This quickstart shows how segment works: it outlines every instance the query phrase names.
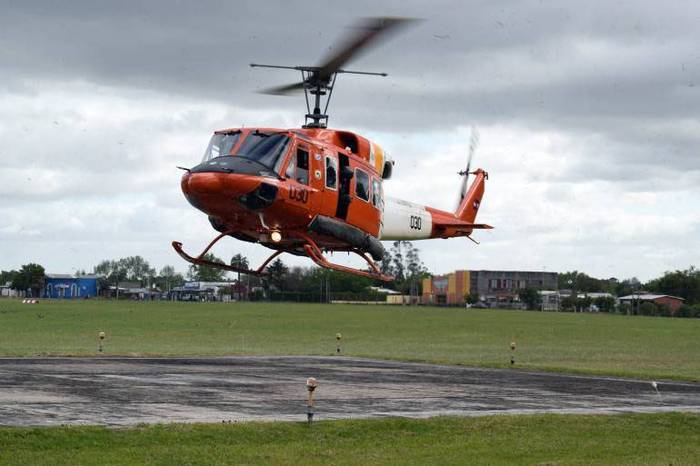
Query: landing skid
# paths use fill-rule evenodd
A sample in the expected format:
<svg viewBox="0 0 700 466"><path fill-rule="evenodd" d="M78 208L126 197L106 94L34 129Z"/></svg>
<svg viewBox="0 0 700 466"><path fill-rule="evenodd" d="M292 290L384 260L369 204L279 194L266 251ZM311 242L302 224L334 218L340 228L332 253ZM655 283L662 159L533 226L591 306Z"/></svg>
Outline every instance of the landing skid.
<svg viewBox="0 0 700 466"><path fill-rule="evenodd" d="M340 249L340 251L347 252L351 252L361 257L368 263L370 270L362 270L333 263L328 261L319 247L314 240L305 233L301 232L294 232L294 236L298 237L304 241L303 247L306 255L314 261L318 265L322 267L386 282L390 282L395 279L388 275L382 274L378 267L370 257L364 252L355 248ZM266 274L265 269L270 262L278 256L287 251L283 250L275 251L259 268L254 270L242 267L209 261L203 258L212 247L216 243L225 236L231 234L230 230L222 233L212 240L206 248L196 257L191 256L183 251L181 242L173 241L172 245L176 252L185 260L195 265L207 266L233 272L238 272L251 275L261 276Z"/></svg>
<svg viewBox="0 0 700 466"><path fill-rule="evenodd" d="M233 265L228 265L207 260L204 257L214 244L231 232L224 232L219 235L213 240L210 243L199 256L193 257L186 253L182 248L182 242L173 241L172 245L176 252L185 260L195 265L199 265L222 269L233 272L237 272L250 275L259 276L265 275L264 271L268 264L275 258L284 252L281 250L275 251L258 269L254 270Z"/></svg>
<svg viewBox="0 0 700 466"><path fill-rule="evenodd" d="M368 263L371 270L367 271L353 268L330 262L326 259L318 245L309 236L300 232L296 234L306 241L304 248L308 256L318 265L325 268L331 269L386 282L391 282L395 278L381 273L379 269L372 259L364 252L354 248L343 249L342 251L351 252L361 257Z"/></svg>

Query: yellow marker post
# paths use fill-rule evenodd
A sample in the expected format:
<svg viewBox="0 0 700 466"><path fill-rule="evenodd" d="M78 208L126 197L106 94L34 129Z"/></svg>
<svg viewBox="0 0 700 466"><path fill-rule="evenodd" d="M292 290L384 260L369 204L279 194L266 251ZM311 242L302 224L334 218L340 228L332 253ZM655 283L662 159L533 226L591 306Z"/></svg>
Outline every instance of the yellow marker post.
<svg viewBox="0 0 700 466"><path fill-rule="evenodd" d="M339 355L341 352L341 341L342 337L341 333L337 333L336 336L337 344L336 353Z"/></svg>
<svg viewBox="0 0 700 466"><path fill-rule="evenodd" d="M516 343L517 342L513 341L510 343L511 355L511 359L510 361L512 367L515 363L515 357Z"/></svg>
<svg viewBox="0 0 700 466"><path fill-rule="evenodd" d="M105 332L103 331L98 332L99 344L98 350L101 354L103 351L103 343L106 336Z"/></svg>

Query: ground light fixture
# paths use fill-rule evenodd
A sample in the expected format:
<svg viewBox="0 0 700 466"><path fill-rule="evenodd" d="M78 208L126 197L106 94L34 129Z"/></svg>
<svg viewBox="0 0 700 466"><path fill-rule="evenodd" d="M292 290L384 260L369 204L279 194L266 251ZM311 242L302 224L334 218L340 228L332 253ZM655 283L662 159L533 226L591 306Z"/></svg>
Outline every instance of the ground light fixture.
<svg viewBox="0 0 700 466"><path fill-rule="evenodd" d="M279 231L276 230L271 232L270 237L273 243L279 243L282 239L282 235L280 231Z"/></svg>

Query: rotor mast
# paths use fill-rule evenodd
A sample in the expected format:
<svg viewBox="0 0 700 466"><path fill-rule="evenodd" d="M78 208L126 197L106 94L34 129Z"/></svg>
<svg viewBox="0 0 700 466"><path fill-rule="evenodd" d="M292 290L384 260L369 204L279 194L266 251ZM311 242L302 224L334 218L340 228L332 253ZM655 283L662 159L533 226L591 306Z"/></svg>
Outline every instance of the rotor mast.
<svg viewBox="0 0 700 466"><path fill-rule="evenodd" d="M327 128L328 116L327 112L338 73L378 76L387 77L387 73L356 71L338 69L326 74L322 74L322 67L310 66L291 66L271 65L251 63L250 67L256 67L297 70L301 72L302 78L301 83L268 89L264 93L276 95L283 95L299 89L303 89L305 96L307 111L303 128ZM312 112L309 94L314 103ZM325 107L321 113L321 106Z"/></svg>

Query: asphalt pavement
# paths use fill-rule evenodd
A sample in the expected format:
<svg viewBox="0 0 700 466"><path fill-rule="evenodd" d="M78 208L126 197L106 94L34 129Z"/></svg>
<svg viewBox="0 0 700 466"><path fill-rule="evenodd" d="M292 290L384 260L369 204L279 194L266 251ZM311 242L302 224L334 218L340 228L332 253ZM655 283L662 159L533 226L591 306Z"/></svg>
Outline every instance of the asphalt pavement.
<svg viewBox="0 0 700 466"><path fill-rule="evenodd" d="M253 420L278 420L301 421L306 419L306 378L317 378L315 419L371 418L397 416L420 418L441 415L475 416L498 414L550 413L606 413L683 411L700 413L700 383L662 381L654 388L651 381L502 369L489 369L340 357L245 357L183 358L0 358L0 426L44 426L89 424L118 426L142 423L193 422L233 422Z"/></svg>

